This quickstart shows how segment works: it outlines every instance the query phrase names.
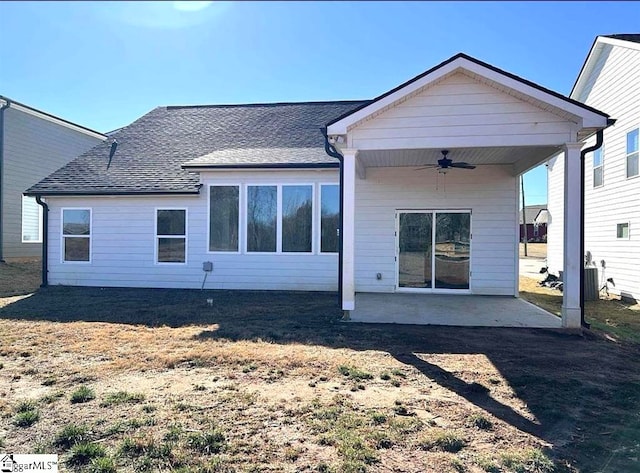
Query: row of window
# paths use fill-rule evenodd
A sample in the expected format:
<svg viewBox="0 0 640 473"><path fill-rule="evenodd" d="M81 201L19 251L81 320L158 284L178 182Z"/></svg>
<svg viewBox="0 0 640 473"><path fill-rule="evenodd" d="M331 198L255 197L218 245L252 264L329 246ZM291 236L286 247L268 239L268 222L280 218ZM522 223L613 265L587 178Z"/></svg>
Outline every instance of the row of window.
<svg viewBox="0 0 640 473"><path fill-rule="evenodd" d="M312 253L314 238L314 185L226 185L209 187L209 225L208 252L240 252L241 227L245 252L250 253ZM187 209L156 209L156 227L155 231L156 259L157 263L185 263L187 243ZM90 262L91 209L62 209L62 229L63 261L68 262ZM334 253L338 251L339 187L333 184L319 185L320 214L319 247L321 253ZM241 205L246 210L244 220L241 220Z"/></svg>
<svg viewBox="0 0 640 473"><path fill-rule="evenodd" d="M629 178L640 175L639 150L639 137L640 129L635 129L627 133L626 138L626 177ZM593 152L593 187L599 187L603 185L604 145L601 148Z"/></svg>

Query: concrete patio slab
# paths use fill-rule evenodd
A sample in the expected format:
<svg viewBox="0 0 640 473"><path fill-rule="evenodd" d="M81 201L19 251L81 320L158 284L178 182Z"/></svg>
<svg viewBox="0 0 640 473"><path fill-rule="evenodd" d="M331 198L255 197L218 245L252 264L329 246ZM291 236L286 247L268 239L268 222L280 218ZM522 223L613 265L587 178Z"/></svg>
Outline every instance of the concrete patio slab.
<svg viewBox="0 0 640 473"><path fill-rule="evenodd" d="M465 326L546 328L561 328L561 318L554 315L526 301L515 297L435 294L392 294L360 293L356 296L355 310L350 312L350 321L354 322Z"/></svg>

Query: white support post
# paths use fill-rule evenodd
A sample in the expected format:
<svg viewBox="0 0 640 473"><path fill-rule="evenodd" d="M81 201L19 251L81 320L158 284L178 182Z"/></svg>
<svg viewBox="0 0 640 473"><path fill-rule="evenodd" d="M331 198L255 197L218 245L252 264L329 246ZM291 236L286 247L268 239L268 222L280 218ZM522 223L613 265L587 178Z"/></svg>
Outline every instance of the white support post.
<svg viewBox="0 0 640 473"><path fill-rule="evenodd" d="M564 166L564 237L563 290L562 325L566 328L581 328L580 300L580 277L583 265L583 257L580 253L580 214L581 196L583 184L581 177L580 154L583 143L565 143L564 148L565 157Z"/></svg>
<svg viewBox="0 0 640 473"><path fill-rule="evenodd" d="M358 150L354 149L342 149L344 178L343 187L343 210L342 235L343 243L342 252L343 264L342 269L343 273L342 278L342 309L350 311L355 309L355 276L354 271L355 249L355 195L356 173L356 162Z"/></svg>

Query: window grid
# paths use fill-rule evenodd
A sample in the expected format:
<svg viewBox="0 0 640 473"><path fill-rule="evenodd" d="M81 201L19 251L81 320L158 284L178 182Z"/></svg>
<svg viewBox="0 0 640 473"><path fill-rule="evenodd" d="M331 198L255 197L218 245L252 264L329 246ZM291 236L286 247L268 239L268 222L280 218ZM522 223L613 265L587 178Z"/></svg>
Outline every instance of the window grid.
<svg viewBox="0 0 640 473"><path fill-rule="evenodd" d="M187 208L157 208L155 214L155 231L156 235L155 242L155 260L156 264L167 264L171 265L180 264L186 264L187 258ZM183 212L183 221L180 225L182 228L181 233L173 233L167 232L159 233L159 220L161 212ZM175 243L170 240L182 241L182 245L179 245L177 250L170 247ZM168 255L161 258L162 247L166 247L164 249ZM179 253L177 257L172 254L175 252ZM182 254L180 256L180 250Z"/></svg>

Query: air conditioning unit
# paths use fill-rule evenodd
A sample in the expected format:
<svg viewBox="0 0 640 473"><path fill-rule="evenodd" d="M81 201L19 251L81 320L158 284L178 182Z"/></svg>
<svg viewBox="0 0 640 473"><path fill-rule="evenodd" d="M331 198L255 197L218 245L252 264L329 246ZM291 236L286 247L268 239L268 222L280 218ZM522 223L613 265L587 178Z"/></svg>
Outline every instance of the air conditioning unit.
<svg viewBox="0 0 640 473"><path fill-rule="evenodd" d="M584 299L588 301L599 300L598 275L598 267L584 267Z"/></svg>

